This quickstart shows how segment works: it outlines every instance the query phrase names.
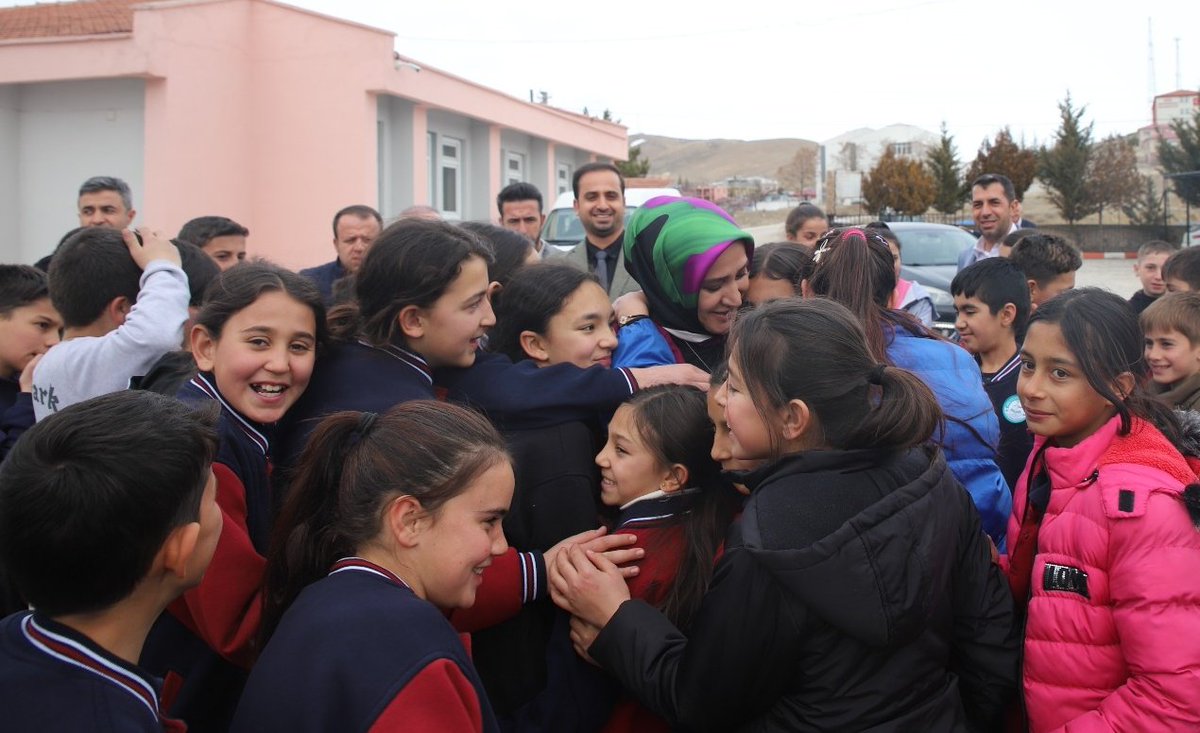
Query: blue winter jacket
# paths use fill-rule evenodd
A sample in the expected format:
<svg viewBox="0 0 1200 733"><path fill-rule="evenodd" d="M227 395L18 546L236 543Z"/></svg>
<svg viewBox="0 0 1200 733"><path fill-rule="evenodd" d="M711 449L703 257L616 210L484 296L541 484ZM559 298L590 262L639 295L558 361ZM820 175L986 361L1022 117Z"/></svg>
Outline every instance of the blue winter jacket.
<svg viewBox="0 0 1200 733"><path fill-rule="evenodd" d="M934 393L946 417L943 435L935 433L934 440L941 443L951 471L969 492L980 514L984 529L1003 553L1006 527L1011 510L1011 493L995 460L999 436L999 426L992 404L983 387L979 369L973 358L964 349L944 341L914 335L903 328L893 327L889 333L888 358L894 365L916 373Z"/></svg>

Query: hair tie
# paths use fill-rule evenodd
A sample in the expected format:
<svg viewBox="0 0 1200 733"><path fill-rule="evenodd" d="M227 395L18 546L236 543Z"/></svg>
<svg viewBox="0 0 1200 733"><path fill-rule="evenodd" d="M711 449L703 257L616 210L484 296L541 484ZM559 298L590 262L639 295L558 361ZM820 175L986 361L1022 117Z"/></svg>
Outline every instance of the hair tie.
<svg viewBox="0 0 1200 733"><path fill-rule="evenodd" d="M360 417L359 422L349 436L349 446L355 446L370 430L379 416L376 412L363 412Z"/></svg>
<svg viewBox="0 0 1200 733"><path fill-rule="evenodd" d="M882 385L884 372L888 365L883 363L879 363L869 371L867 378L868 384Z"/></svg>

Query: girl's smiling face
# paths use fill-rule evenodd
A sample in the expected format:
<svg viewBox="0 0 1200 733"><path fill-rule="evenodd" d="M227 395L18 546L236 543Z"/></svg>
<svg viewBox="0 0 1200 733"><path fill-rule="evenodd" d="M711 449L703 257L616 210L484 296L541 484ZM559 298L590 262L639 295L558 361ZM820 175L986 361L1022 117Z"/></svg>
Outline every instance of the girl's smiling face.
<svg viewBox="0 0 1200 733"><path fill-rule="evenodd" d="M618 408L609 424L607 442L595 459L601 473L601 501L608 506L622 506L633 500L660 489L671 476L668 467L662 466L652 450L643 442L634 417L634 409L626 404Z"/></svg>
<svg viewBox="0 0 1200 733"><path fill-rule="evenodd" d="M522 345L528 355L542 367L568 362L583 369L598 364L610 367L612 354L618 342L611 325L613 310L607 294L598 284L589 280L582 283L564 302L560 311L550 318L544 334L527 331L522 333Z"/></svg>
<svg viewBox="0 0 1200 733"><path fill-rule="evenodd" d="M1020 353L1021 367L1016 391L1025 411L1028 426L1033 433L1053 439L1057 446L1073 447L1094 433L1117 413L1114 407L1091 386L1075 355L1067 345L1058 324L1036 321L1029 328Z"/></svg>
<svg viewBox="0 0 1200 733"><path fill-rule="evenodd" d="M488 291L489 281L486 261L479 256L471 256L462 263L459 273L433 305L427 308L408 306L400 312L400 323L409 349L423 357L431 367L470 367L474 362L480 341L495 321Z"/></svg>
<svg viewBox="0 0 1200 733"><path fill-rule="evenodd" d="M772 452L771 432L754 404L744 379L742 370L735 356L731 355L728 362L729 377L717 393L716 402L723 408L733 458L744 460L765 459L770 457Z"/></svg>
<svg viewBox="0 0 1200 733"><path fill-rule="evenodd" d="M212 372L222 394L232 407L249 419L261 423L277 422L303 393L311 377L316 355L316 321L313 309L282 291L268 291L260 295L253 303L232 315L224 324L219 337L215 337L203 326L194 326L191 335L192 350L200 370Z"/></svg>

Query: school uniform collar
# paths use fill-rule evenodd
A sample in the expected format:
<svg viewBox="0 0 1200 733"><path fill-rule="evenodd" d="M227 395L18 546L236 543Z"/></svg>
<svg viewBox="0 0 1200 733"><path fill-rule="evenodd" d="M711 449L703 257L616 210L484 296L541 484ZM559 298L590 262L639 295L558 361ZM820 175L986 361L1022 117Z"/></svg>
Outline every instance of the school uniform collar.
<svg viewBox="0 0 1200 733"><path fill-rule="evenodd" d="M331 568L327 576L350 572L361 572L381 577L395 584L411 590L410 586L400 577L388 569L357 556L351 556L338 560Z"/></svg>
<svg viewBox="0 0 1200 733"><path fill-rule="evenodd" d="M985 375L984 380L985 384L989 384L1000 381L1010 374L1020 366L1020 354L1019 349L998 371L989 377ZM976 362L981 365L982 363L980 358L976 355Z"/></svg>
<svg viewBox="0 0 1200 733"><path fill-rule="evenodd" d="M215 377L209 372L200 372L190 380L189 384L210 398L219 402L224 410L234 418L234 423L257 445L264 455L268 454L270 443L267 427L260 423L251 420L240 413L226 400L216 385Z"/></svg>
<svg viewBox="0 0 1200 733"><path fill-rule="evenodd" d="M163 720L159 705L159 684L157 679L100 647L84 635L35 612L21 620L20 629L26 640L38 651L62 663L91 674L110 683L128 694L146 707L149 713L157 719Z"/></svg>
<svg viewBox="0 0 1200 733"><path fill-rule="evenodd" d="M424 377L431 386L433 382L432 369L422 357L400 346L389 343L382 346L377 346L361 339L357 342L363 346L384 353L409 366Z"/></svg>
<svg viewBox="0 0 1200 733"><path fill-rule="evenodd" d="M615 525L616 529L654 523L690 511L700 492L696 487L669 493L660 490L651 492L622 506Z"/></svg>

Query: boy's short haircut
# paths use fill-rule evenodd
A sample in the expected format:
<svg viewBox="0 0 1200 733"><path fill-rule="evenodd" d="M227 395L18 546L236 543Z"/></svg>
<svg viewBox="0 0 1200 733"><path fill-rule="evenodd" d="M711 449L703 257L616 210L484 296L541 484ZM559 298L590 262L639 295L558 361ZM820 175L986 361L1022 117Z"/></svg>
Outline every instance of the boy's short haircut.
<svg viewBox="0 0 1200 733"><path fill-rule="evenodd" d="M176 240L184 241L201 248L205 247L213 238L224 236L249 236L249 229L226 217L218 216L203 216L189 220L180 230Z"/></svg>
<svg viewBox="0 0 1200 733"><path fill-rule="evenodd" d="M1040 287L1044 287L1061 275L1078 270L1082 265L1082 257L1077 247L1065 237L1043 232L1035 232L1021 238L1013 248L1008 259L1018 267L1025 275L1027 280L1032 280Z"/></svg>
<svg viewBox="0 0 1200 733"><path fill-rule="evenodd" d="M142 390L127 390L76 403L36 423L14 447L0 469L0 562L23 599L48 616L104 611L126 597L141 583L166 538L175 528L198 520L200 504L216 448L216 411L194 409L177 400Z"/></svg>
<svg viewBox="0 0 1200 733"><path fill-rule="evenodd" d="M51 301L63 319L65 328L88 326L100 317L109 303L115 298L125 296L132 305L137 300L142 272L130 255L120 230L91 227L81 229L65 241L55 254L49 270L49 286ZM219 274L219 268L206 256L196 256L196 251L186 254L180 246L181 268L188 277L192 304L198 305L208 284Z"/></svg>
<svg viewBox="0 0 1200 733"><path fill-rule="evenodd" d="M1001 245L1011 248L1027 236L1036 233L1035 229L1022 228L1008 233L1003 239Z"/></svg>
<svg viewBox="0 0 1200 733"><path fill-rule="evenodd" d="M200 307L203 302L203 297L209 286L221 273L219 266L201 248L186 241L173 240L180 253L181 267L187 276L190 294L189 301L189 307Z"/></svg>
<svg viewBox="0 0 1200 733"><path fill-rule="evenodd" d="M987 306L991 314L996 315L1006 304L1011 303L1015 306L1016 314L1012 327L1014 334L1023 334L1031 312L1031 296L1026 276L1018 266L1008 259L994 257L978 261L958 272L951 282L950 289L953 296L961 295L966 298L976 298Z"/></svg>
<svg viewBox="0 0 1200 733"><path fill-rule="evenodd" d="M1183 248L1170 256L1165 262L1162 269L1162 278L1167 279L1173 279L1185 281L1192 290L1200 290L1200 248Z"/></svg>
<svg viewBox="0 0 1200 733"><path fill-rule="evenodd" d="M47 275L31 266L6 264L0 266L0 317L8 317L14 309L26 306L36 301L49 296Z"/></svg>
<svg viewBox="0 0 1200 733"><path fill-rule="evenodd" d="M1195 346L1200 346L1200 292L1178 292L1163 294L1143 310L1139 317L1139 323L1143 334L1148 334L1152 331L1165 332L1176 331L1182 334Z"/></svg>
<svg viewBox="0 0 1200 733"><path fill-rule="evenodd" d="M56 253L49 269L50 292L52 303L62 317L65 328L84 327L96 321L110 302L117 297L125 296L132 305L138 296L141 271L130 255L120 231L106 228L84 228L65 241Z"/></svg>
<svg viewBox="0 0 1200 733"><path fill-rule="evenodd" d="M1170 255L1178 251L1178 247L1171 243L1161 240L1151 240L1140 246L1137 251L1137 257L1138 263L1148 255L1162 254Z"/></svg>

